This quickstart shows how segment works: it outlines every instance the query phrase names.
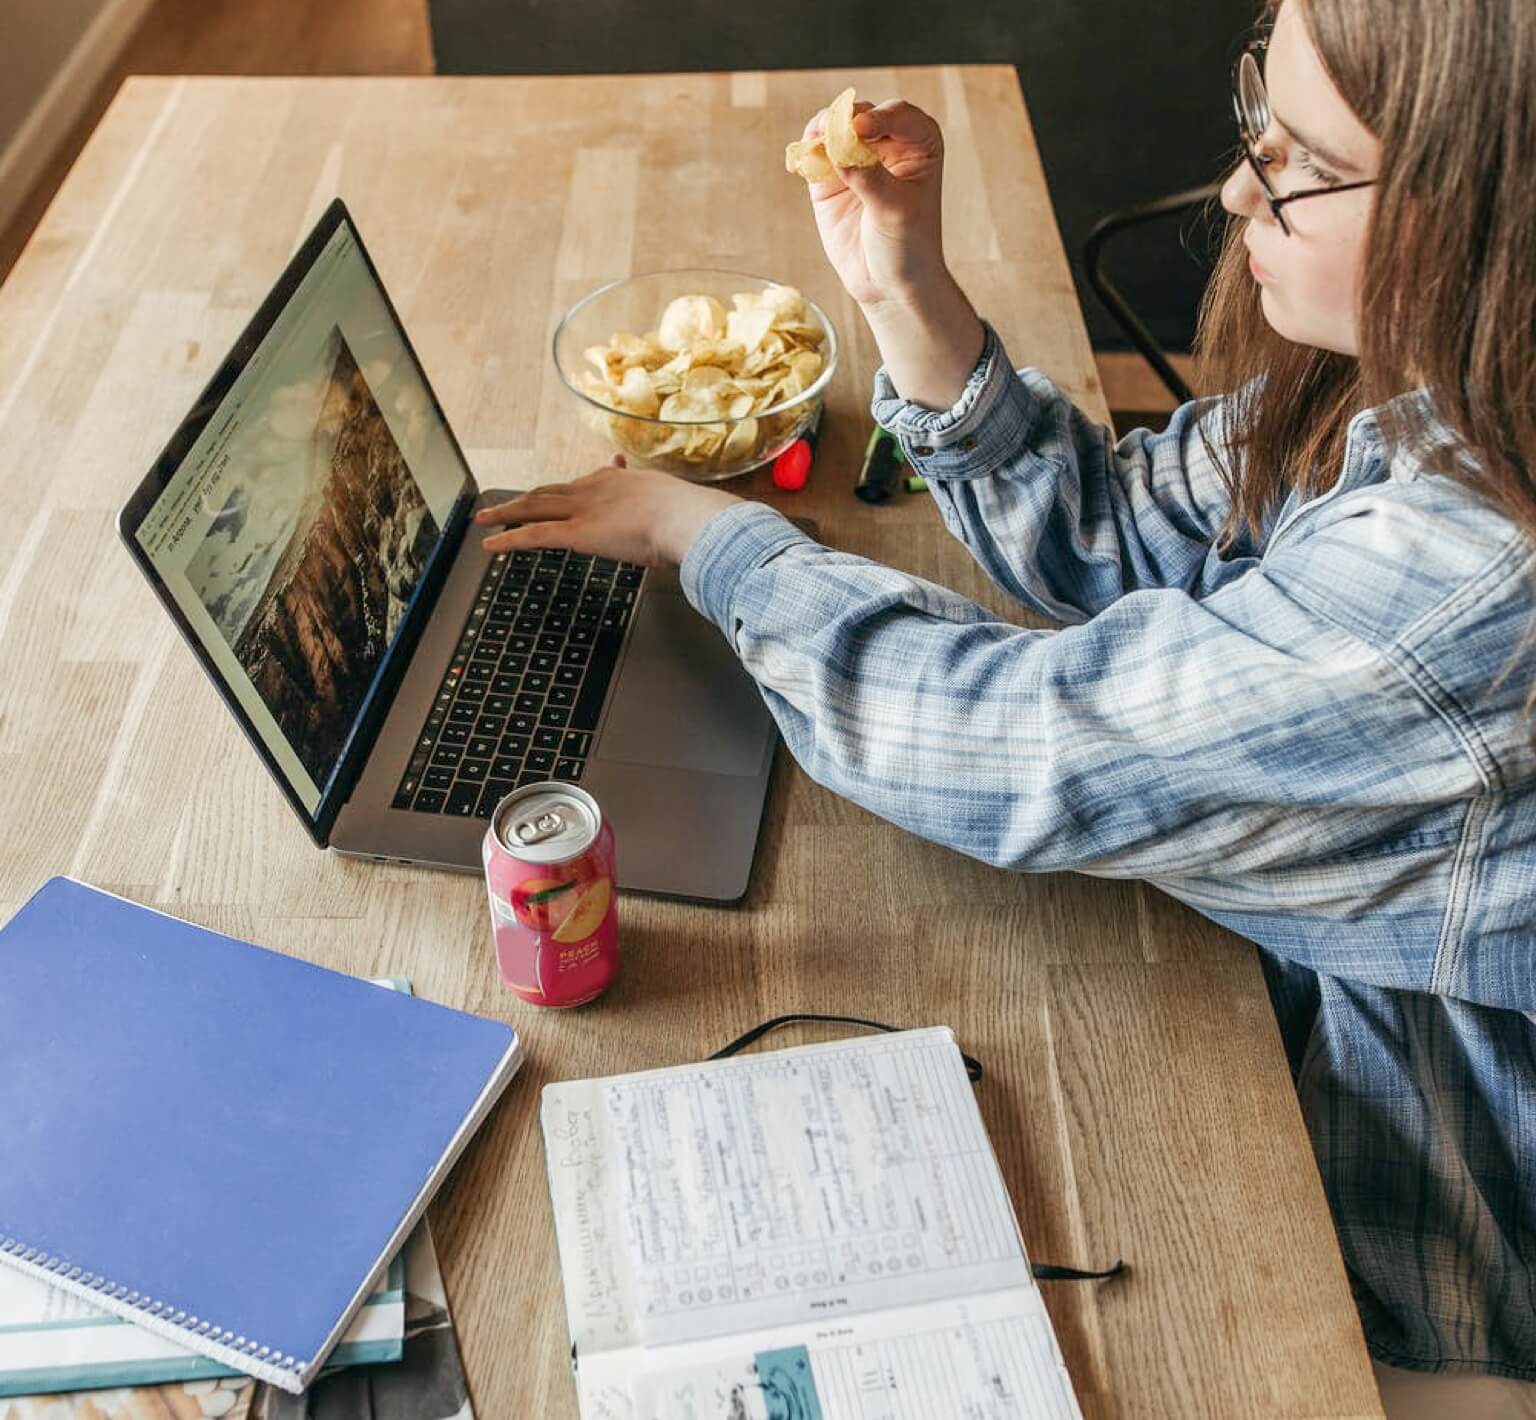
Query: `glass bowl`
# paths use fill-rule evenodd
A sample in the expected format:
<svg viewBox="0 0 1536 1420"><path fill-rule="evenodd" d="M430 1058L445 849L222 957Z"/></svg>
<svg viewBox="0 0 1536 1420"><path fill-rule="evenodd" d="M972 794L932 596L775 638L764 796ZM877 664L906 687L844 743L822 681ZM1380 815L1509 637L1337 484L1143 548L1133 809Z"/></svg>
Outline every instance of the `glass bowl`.
<svg viewBox="0 0 1536 1420"><path fill-rule="evenodd" d="M709 482L741 475L769 463L804 431L820 409L838 359L835 330L821 308L793 288L758 276L715 269L683 269L642 274L605 285L578 301L563 317L554 335L553 356L562 382L578 402L585 423L635 464L668 471L690 481ZM676 306L681 297L704 298Z"/></svg>

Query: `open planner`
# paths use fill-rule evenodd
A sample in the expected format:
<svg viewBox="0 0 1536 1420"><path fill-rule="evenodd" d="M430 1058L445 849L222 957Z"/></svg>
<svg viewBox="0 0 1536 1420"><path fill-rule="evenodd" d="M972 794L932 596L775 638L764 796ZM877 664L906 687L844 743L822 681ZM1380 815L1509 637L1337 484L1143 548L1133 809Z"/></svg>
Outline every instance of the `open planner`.
<svg viewBox="0 0 1536 1420"><path fill-rule="evenodd" d="M542 1093L542 1120L581 1414L587 1420L929 1420L949 1416L993 1420L1078 1420L1079 1411L953 1034L937 1027L602 1079L551 1084Z"/></svg>

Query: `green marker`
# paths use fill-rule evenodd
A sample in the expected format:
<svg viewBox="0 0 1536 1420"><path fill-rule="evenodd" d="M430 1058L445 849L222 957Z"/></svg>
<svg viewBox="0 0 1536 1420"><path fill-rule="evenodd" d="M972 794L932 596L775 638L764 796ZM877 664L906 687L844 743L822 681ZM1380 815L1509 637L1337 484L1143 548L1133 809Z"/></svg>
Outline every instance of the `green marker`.
<svg viewBox="0 0 1536 1420"><path fill-rule="evenodd" d="M919 493L928 491L928 483L922 475L911 475L905 479L905 488L908 493Z"/></svg>

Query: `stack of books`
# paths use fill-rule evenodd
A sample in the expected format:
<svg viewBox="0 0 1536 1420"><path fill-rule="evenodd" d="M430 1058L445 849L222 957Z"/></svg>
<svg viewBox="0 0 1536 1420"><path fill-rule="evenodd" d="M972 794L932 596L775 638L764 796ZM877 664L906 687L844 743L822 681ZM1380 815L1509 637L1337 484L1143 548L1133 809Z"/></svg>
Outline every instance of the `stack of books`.
<svg viewBox="0 0 1536 1420"><path fill-rule="evenodd" d="M0 1173L0 1413L8 1420L217 1416L232 1420L365 1420L376 1413L444 1420L472 1415L424 1208L516 1070L521 1049L511 1028L413 998L405 980L365 982L222 936L62 877L48 882L0 931L0 1092L8 1164Z"/></svg>

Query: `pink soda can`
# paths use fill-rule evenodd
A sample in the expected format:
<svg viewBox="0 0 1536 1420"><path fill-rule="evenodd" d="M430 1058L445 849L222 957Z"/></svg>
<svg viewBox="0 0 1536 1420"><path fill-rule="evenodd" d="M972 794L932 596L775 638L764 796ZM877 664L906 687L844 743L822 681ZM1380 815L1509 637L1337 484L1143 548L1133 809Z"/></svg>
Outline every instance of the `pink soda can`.
<svg viewBox="0 0 1536 1420"><path fill-rule="evenodd" d="M608 988L618 970L617 897L615 886L615 838L594 797L577 786L558 782L529 783L503 798L495 809L483 845L483 857L498 966L505 985L523 1001L543 1007L572 1007L592 1000Z"/></svg>

